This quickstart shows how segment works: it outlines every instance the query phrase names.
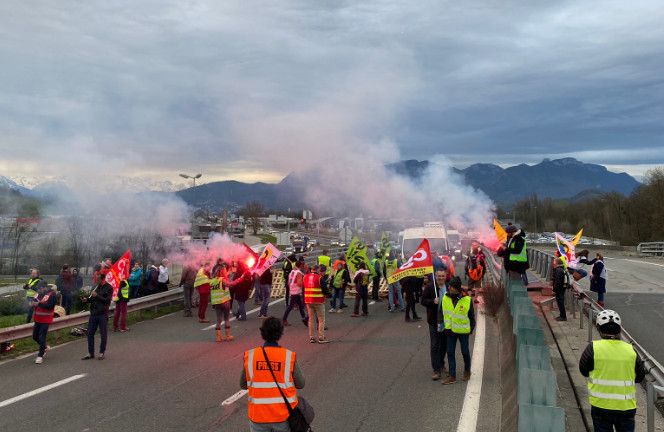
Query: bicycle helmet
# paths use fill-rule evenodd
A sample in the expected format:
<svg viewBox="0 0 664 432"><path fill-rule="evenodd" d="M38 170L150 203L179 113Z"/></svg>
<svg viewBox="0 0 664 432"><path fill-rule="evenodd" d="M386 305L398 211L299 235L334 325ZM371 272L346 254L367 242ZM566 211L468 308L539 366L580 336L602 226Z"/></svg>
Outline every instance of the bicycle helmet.
<svg viewBox="0 0 664 432"><path fill-rule="evenodd" d="M599 313L596 319L596 325L599 327L610 323L614 323L621 327L621 319L617 312L610 310L604 310Z"/></svg>

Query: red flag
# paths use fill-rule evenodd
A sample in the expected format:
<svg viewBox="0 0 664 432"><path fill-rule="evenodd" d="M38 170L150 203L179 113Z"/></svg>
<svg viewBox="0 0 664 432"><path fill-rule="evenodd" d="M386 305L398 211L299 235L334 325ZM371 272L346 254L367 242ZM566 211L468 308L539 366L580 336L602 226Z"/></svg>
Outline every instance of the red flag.
<svg viewBox="0 0 664 432"><path fill-rule="evenodd" d="M424 239L416 251L407 262L402 265L394 274L388 277L388 283L393 283L407 276L423 276L427 274L433 273L433 265L428 240Z"/></svg>
<svg viewBox="0 0 664 432"><path fill-rule="evenodd" d="M113 294L112 298L116 298L118 290L122 281L128 279L130 272L130 256L131 252L129 249L111 268L106 274L106 282L110 284L113 288Z"/></svg>

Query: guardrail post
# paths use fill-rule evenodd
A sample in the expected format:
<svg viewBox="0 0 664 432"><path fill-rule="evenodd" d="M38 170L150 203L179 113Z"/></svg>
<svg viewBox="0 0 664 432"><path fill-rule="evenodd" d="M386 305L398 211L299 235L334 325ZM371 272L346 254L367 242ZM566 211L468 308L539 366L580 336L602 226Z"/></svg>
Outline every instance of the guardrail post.
<svg viewBox="0 0 664 432"><path fill-rule="evenodd" d="M574 319L576 319L576 301L573 290L569 290L570 292L569 294L570 298L572 317Z"/></svg>
<svg viewBox="0 0 664 432"><path fill-rule="evenodd" d="M654 432L654 411L655 409L654 404L656 399L656 395L653 383L649 381L646 386L647 396L647 432Z"/></svg>
<svg viewBox="0 0 664 432"><path fill-rule="evenodd" d="M579 329L583 329L583 325L585 312L585 306L586 306L585 302L582 301L581 303L579 313L580 311L580 325Z"/></svg>
<svg viewBox="0 0 664 432"><path fill-rule="evenodd" d="M594 316L594 311L591 306L588 311L588 343L592 343L592 330L593 326L592 324Z"/></svg>

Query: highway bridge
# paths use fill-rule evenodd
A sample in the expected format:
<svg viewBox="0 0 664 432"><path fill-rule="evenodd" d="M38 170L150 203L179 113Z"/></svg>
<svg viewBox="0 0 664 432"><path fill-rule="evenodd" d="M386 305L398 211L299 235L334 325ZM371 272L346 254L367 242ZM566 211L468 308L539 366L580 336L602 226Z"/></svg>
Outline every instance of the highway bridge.
<svg viewBox="0 0 664 432"><path fill-rule="evenodd" d="M239 386L243 351L262 345L259 330L262 320L257 317L258 309L248 301L248 321L232 321L232 331L235 341L216 343L213 327L177 312L158 319L136 324L129 333L109 333L109 342L105 360L80 361L87 351L85 339L54 347L46 354L43 365L34 365L34 353L0 363L0 430L31 431L39 429L65 431L230 431L248 430L246 393ZM306 327L291 314L292 327L287 327L280 345L295 351L306 378L306 387L299 392L316 408L316 418L312 426L317 431L493 431L510 430L503 410L506 393L517 391L501 385L500 329L494 319L481 312L477 330L471 338L473 373L471 380L447 386L431 380L428 327L425 321L406 323L402 313L388 313L386 302L370 302L368 317L350 318L350 312L327 315L329 345L310 344ZM605 259L610 275L606 305L620 312L628 330L649 351L661 360L661 332L664 316L664 262L608 253ZM272 299L268 313L281 318L285 309L283 299ZM567 430L573 430L582 423L569 421ZM562 388L559 398L574 398ZM457 367L462 370L462 357L457 353ZM418 313L425 317L424 307L417 305ZM639 413L643 415L645 408L640 402ZM213 319L213 311L208 309L208 317ZM637 430L645 430L642 420ZM529 277L533 280L538 276L529 272ZM553 359L555 344L550 344Z"/></svg>

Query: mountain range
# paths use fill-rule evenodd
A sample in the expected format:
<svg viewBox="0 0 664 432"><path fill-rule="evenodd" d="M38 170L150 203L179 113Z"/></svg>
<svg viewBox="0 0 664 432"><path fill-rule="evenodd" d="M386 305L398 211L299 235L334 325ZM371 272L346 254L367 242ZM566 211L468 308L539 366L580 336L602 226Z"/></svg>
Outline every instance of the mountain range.
<svg viewBox="0 0 664 432"><path fill-rule="evenodd" d="M577 202L595 198L603 193L615 191L628 195L639 185L638 181L626 173L613 173L600 165L584 163L572 158L545 159L538 164L530 166L525 164L504 168L493 164L477 163L463 169L453 169L471 186L482 191L498 204L503 205L515 202L536 193L539 198L566 199ZM234 181L213 182L173 192L173 183L163 184L161 191L175 194L193 206L210 210L228 209L235 210L242 207L249 201L260 201L266 208L273 209L302 208L305 204L292 197L302 196L298 193L303 183L299 179L303 174L298 172L289 174L278 184L256 183L251 184ZM0 176L0 188L16 190L25 195L39 197L63 193L66 189L62 182L52 181L28 189L5 177ZM429 161L406 160L385 166L389 170L417 182L429 165ZM158 182L147 183L143 182L143 191L159 189Z"/></svg>

